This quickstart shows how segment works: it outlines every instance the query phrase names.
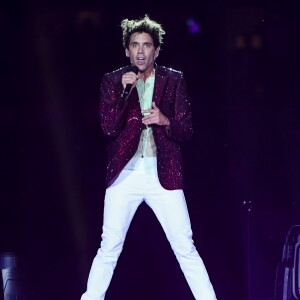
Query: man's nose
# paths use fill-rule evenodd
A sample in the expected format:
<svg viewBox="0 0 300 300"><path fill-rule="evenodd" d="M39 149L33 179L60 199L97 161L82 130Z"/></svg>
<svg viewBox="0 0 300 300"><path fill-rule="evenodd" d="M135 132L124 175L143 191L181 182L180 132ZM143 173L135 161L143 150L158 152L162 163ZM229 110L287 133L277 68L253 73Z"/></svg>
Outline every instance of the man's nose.
<svg viewBox="0 0 300 300"><path fill-rule="evenodd" d="M143 46L139 46L138 49L138 53L143 53L144 51L144 50Z"/></svg>

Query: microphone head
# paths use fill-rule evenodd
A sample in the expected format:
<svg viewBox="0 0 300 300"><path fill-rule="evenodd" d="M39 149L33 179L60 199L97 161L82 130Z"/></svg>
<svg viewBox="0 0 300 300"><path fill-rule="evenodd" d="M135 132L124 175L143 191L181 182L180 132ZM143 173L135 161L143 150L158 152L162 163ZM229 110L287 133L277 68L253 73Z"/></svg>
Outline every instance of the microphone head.
<svg viewBox="0 0 300 300"><path fill-rule="evenodd" d="M133 65L131 67L131 71L135 73L135 74L139 74L138 73L139 70L137 66Z"/></svg>

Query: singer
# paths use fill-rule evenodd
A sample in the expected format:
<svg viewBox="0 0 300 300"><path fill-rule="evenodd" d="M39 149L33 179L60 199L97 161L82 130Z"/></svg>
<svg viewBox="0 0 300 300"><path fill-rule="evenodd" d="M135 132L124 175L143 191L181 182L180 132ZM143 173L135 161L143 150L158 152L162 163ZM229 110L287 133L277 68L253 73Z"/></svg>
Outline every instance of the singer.
<svg viewBox="0 0 300 300"><path fill-rule="evenodd" d="M216 296L205 266L193 242L191 225L184 192L184 177L180 144L192 137L192 114L185 80L182 72L155 64L163 42L164 30L160 24L146 16L136 20L123 19L121 23L123 45L130 64L103 76L100 88L100 121L102 130L109 140L106 183L107 187L105 192L103 223L100 247L92 263L87 283L87 288L80 300L103 300L112 278L119 257L123 247L128 228L140 204L144 202L153 210L165 233L195 299L200 300L216 300Z"/></svg>

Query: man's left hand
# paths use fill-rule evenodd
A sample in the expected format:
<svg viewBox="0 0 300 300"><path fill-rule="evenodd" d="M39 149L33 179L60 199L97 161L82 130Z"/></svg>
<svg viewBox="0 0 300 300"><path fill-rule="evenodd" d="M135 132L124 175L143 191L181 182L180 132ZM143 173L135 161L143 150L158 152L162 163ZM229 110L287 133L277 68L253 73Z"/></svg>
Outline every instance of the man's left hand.
<svg viewBox="0 0 300 300"><path fill-rule="evenodd" d="M162 126L169 126L170 124L170 122L168 118L162 113L161 112L154 102L152 102L152 109L143 110L142 113L145 114L146 114L142 119L143 124L147 125L156 124Z"/></svg>

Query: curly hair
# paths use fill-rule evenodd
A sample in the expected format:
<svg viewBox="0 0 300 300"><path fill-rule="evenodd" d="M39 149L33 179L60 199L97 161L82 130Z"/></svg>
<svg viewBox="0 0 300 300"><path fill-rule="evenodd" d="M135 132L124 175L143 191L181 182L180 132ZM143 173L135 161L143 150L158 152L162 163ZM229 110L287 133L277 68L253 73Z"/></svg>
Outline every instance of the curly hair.
<svg viewBox="0 0 300 300"><path fill-rule="evenodd" d="M147 33L152 37L155 49L161 45L163 44L163 36L165 32L161 25L155 21L150 19L147 13L144 17L137 20L130 20L126 18L121 21L122 35L122 40L124 48L129 48L130 38L132 34L137 32L141 33L143 32Z"/></svg>

